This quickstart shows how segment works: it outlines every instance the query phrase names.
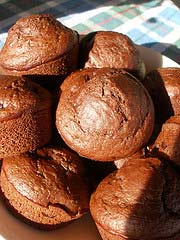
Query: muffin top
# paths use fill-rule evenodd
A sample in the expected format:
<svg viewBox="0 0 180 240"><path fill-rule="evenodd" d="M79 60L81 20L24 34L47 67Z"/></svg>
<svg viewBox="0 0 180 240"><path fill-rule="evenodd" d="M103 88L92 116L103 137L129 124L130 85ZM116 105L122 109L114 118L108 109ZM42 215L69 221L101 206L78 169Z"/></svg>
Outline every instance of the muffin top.
<svg viewBox="0 0 180 240"><path fill-rule="evenodd" d="M163 163L156 158L136 159L133 158L124 163L124 164L121 168L108 176L101 182L94 193L91 198L90 205L91 213L96 223L106 230L118 235L119 236L124 236L129 239L160 239L173 236L180 231L180 208L179 199L180 195L179 191L180 183L179 172L170 165Z"/></svg>
<svg viewBox="0 0 180 240"><path fill-rule="evenodd" d="M138 50L132 40L128 36L118 32L108 31L99 31L95 32L92 32L86 35L82 40L80 44L80 50L81 66L86 68L91 67L103 68L101 67L122 68L131 71L137 75L138 77L143 78L145 74L145 66Z"/></svg>
<svg viewBox="0 0 180 240"><path fill-rule="evenodd" d="M57 128L62 137L67 144L81 155L87 158L103 161L103 160L110 161L132 154L141 148L148 140L152 132L154 121L154 114L152 102L148 93L141 83L125 71L116 69L104 68L99 69L89 69L75 72L66 79L62 85L62 91L56 114L56 122Z"/></svg>
<svg viewBox="0 0 180 240"><path fill-rule="evenodd" d="M44 110L50 108L51 104L51 97L48 91L41 87L37 84L28 80L23 79L23 77L10 76L6 75L0 75L0 120L10 119L16 117L20 115L25 111L32 111L34 112Z"/></svg>
<svg viewBox="0 0 180 240"><path fill-rule="evenodd" d="M157 155L169 161L173 161L175 164L180 165L180 120L180 116L178 115L176 116L172 116L162 125L161 130L156 139L154 143L151 147L152 149L152 153Z"/></svg>
<svg viewBox="0 0 180 240"><path fill-rule="evenodd" d="M22 71L28 70L42 64L56 59L66 53L69 52L78 41L78 34L74 31L66 27L57 20L51 15L47 14L35 14L20 19L12 26L8 32L8 36L4 45L0 53L0 64L3 68L11 70Z"/></svg>
<svg viewBox="0 0 180 240"><path fill-rule="evenodd" d="M147 75L143 82L144 85L147 89L151 96L154 103L156 115L156 122L165 122L170 116L175 115L180 115L180 68L174 67L167 67L165 68L159 68L152 71Z"/></svg>
<svg viewBox="0 0 180 240"><path fill-rule="evenodd" d="M154 74L155 78L157 76L158 78L158 76L162 79L164 83L168 85L169 84L173 85L174 86L178 86L179 88L180 84L180 68L176 67L164 67L163 69L163 67L152 71L151 73Z"/></svg>
<svg viewBox="0 0 180 240"><path fill-rule="evenodd" d="M22 154L18 156L14 157L8 157L3 160L2 170L5 174L8 180L21 195L38 204L45 207L48 207L48 205L52 205L59 204L60 207L64 207L66 209L70 212L77 214L81 208L88 209L88 189L83 178L84 170L82 163L78 155L67 149L50 147L40 149L35 152Z"/></svg>

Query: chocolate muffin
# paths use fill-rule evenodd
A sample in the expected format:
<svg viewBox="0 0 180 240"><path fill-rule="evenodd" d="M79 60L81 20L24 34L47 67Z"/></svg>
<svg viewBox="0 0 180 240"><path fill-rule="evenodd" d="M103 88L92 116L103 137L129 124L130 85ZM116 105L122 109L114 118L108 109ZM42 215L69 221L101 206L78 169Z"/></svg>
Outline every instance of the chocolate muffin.
<svg viewBox="0 0 180 240"><path fill-rule="evenodd" d="M103 240L121 240L129 239L134 240L177 239L175 236L180 233L180 205L179 200L180 194L179 190L180 186L180 173L171 165L165 164L156 158L136 159L131 158L131 161L127 161L122 167L105 178L98 186L95 192L92 194L90 202L90 210L93 218L101 235Z"/></svg>
<svg viewBox="0 0 180 240"><path fill-rule="evenodd" d="M141 149L134 154L130 156L123 158L122 158L118 160L114 161L114 166L117 168L115 169L120 169L126 161L131 160L132 158L134 159L139 158L137 159L141 158L145 158L150 154L149 151L149 147L148 146Z"/></svg>
<svg viewBox="0 0 180 240"><path fill-rule="evenodd" d="M162 128L155 142L152 147L152 153L156 154L166 159L174 162L175 164L180 165L180 116L171 116L162 126Z"/></svg>
<svg viewBox="0 0 180 240"><path fill-rule="evenodd" d="M132 40L128 36L121 33L110 31L98 31L96 32L92 32L83 37L80 43L80 66L87 68L95 67L100 68L105 67L118 68L122 68L128 71L133 74L140 79L144 78L145 74L145 66L143 61L138 50Z"/></svg>
<svg viewBox="0 0 180 240"><path fill-rule="evenodd" d="M155 121L162 124L163 123L171 116L174 115L180 115L180 68L169 67L167 68L159 68L150 72L146 77L143 82L144 85L147 89L152 98L155 108Z"/></svg>
<svg viewBox="0 0 180 240"><path fill-rule="evenodd" d="M46 75L50 75L51 84L57 79L51 75L59 76L59 80L63 78L76 68L78 60L78 53L79 45L78 34L71 29L66 27L57 20L51 15L46 14L34 14L20 19L12 26L8 32L8 36L4 45L0 53L0 74L18 75ZM46 81L44 76L39 80Z"/></svg>
<svg viewBox="0 0 180 240"><path fill-rule="evenodd" d="M9 208L15 215L29 224L38 228L49 230L56 228L80 217L88 211L89 196L88 187L84 179L85 171L82 161L77 154L66 148L52 147L47 147L38 150L33 153L26 153L12 157L8 157L3 159L1 174L1 187L5 202Z"/></svg>
<svg viewBox="0 0 180 240"><path fill-rule="evenodd" d="M0 78L0 158L15 155L27 151L33 150L45 144L50 140L51 136L52 129L51 122L51 97L48 91L44 89L37 84L23 79L22 77L10 76L5 76L1 75Z"/></svg>
<svg viewBox="0 0 180 240"><path fill-rule="evenodd" d="M62 91L56 113L56 126L61 136L68 146L74 150L80 155L90 159L102 161L111 161L131 155L143 147L148 141L152 132L154 124L154 111L152 102L148 93L141 83L135 78L124 70L113 69L109 68L102 68L100 69L90 69L78 71L73 73L66 79L62 85Z"/></svg>

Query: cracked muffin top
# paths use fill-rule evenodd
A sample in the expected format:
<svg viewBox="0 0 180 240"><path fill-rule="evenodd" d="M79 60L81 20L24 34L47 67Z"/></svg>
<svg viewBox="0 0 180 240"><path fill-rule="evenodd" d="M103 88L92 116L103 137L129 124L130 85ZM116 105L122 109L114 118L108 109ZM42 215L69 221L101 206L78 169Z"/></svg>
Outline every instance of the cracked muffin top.
<svg viewBox="0 0 180 240"><path fill-rule="evenodd" d="M24 71L34 68L40 65L57 59L61 56L68 52L72 49L74 45L78 43L78 34L71 29L66 27L57 20L52 15L48 14L35 14L20 19L12 26L8 32L8 36L0 54L0 66L4 68L9 70Z"/></svg>
<svg viewBox="0 0 180 240"><path fill-rule="evenodd" d="M154 111L151 99L147 91L140 82L126 71L122 70L107 68L98 69L86 69L75 72L68 77L63 83L61 87L62 91L56 114L56 126L61 136L70 147L81 155L87 158L102 161L110 161L129 156L137 151L148 142L152 132L154 124Z"/></svg>
<svg viewBox="0 0 180 240"><path fill-rule="evenodd" d="M110 232L119 237L121 236L130 239L162 239L174 236L180 231L180 206L179 202L180 192L179 193L180 184L179 171L172 166L162 162L158 158L135 159L133 158L124 163L124 164L121 168L108 176L101 182L94 193L91 197L90 208L91 213L97 225L104 231Z"/></svg>
<svg viewBox="0 0 180 240"><path fill-rule="evenodd" d="M80 43L80 63L81 67L89 68L94 67L100 68L105 67L118 68L122 68L130 72L139 78L143 79L145 75L145 66L140 54L138 50L132 40L128 36L118 32L108 31L95 31L97 32L92 32L88 34L83 37Z"/></svg>
<svg viewBox="0 0 180 240"><path fill-rule="evenodd" d="M70 215L74 216L82 214L82 212L86 212L88 208L88 188L85 183L84 177L85 171L84 167L79 156L66 148L45 147L43 148L31 153L27 153L14 157L8 157L3 160L2 171L5 175L7 180L14 188L18 192L24 197L37 204L44 207L48 207L49 205L56 206L59 208L65 209Z"/></svg>

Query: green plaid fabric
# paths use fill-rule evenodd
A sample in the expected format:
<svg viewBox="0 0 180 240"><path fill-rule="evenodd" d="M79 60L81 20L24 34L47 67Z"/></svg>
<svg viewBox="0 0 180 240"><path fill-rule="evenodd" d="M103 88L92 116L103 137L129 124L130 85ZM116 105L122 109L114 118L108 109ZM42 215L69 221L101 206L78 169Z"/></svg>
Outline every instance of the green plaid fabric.
<svg viewBox="0 0 180 240"><path fill-rule="evenodd" d="M167 0L139 0L135 1L127 0L78 0L79 1L71 0L54 0L50 1L36 0L10 0L0 0L0 47L2 47L6 38L8 29L14 24L17 19L24 16L35 13L50 13L57 17L63 24L76 30L81 34L85 34L92 31L103 30L110 30L125 33L136 43L155 50L165 55L180 64L180 11L173 1Z"/></svg>

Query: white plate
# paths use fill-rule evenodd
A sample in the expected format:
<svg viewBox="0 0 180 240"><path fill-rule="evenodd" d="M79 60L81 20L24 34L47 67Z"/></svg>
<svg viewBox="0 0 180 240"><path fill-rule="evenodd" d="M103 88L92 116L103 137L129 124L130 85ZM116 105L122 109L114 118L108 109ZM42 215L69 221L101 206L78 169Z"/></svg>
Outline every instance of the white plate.
<svg viewBox="0 0 180 240"><path fill-rule="evenodd" d="M146 67L146 71L148 72L159 67L180 67L180 65L175 62L167 57L149 48L146 48L142 46L137 46L138 50L139 50L142 57L145 63Z"/></svg>
<svg viewBox="0 0 180 240"><path fill-rule="evenodd" d="M95 225L92 220L89 214L86 215L80 219L74 222L67 226L57 230L49 232L46 232L34 229L17 219L9 213L0 201L0 240L31 240L35 239L36 240L99 240L101 239L99 235ZM141 46L137 46L145 62L146 67L148 72L149 71L158 67L180 67L178 64L166 57L150 49Z"/></svg>

